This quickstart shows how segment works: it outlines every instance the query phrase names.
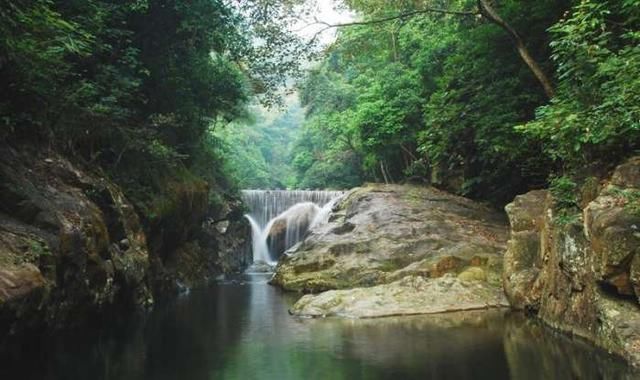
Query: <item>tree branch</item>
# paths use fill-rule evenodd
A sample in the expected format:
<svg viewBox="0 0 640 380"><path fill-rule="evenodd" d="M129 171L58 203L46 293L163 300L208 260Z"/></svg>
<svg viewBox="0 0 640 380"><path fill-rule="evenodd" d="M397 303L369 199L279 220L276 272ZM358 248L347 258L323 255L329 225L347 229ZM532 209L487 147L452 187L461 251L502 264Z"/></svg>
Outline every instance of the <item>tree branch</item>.
<svg viewBox="0 0 640 380"><path fill-rule="evenodd" d="M309 44L313 44L322 33L329 29L351 26L368 25L383 23L395 20L404 19L423 14L435 13L462 16L481 16L506 31L512 39L515 46L521 58L542 86L547 97L552 98L555 94L554 88L552 82L529 52L522 38L513 27L500 17L498 13L488 4L486 0L477 0L477 11L456 11L438 8L427 8L382 18L364 21L358 21L336 24L332 24L315 19L315 22L309 25L322 25L326 26L314 34Z"/></svg>
<svg viewBox="0 0 640 380"><path fill-rule="evenodd" d="M336 24L332 24L316 19L312 25L324 25L325 27L314 34L311 40L311 44L316 40L318 36L327 30L334 28L337 28L351 26L357 26L378 24L396 20L410 18L418 15L434 13L443 14L463 16L477 16L481 14L479 12L463 11L455 11L438 8L426 8L418 10L399 14L382 18L370 20L349 22Z"/></svg>
<svg viewBox="0 0 640 380"><path fill-rule="evenodd" d="M516 48L522 59L541 84L548 98L552 98L555 94L553 86L550 80L535 60L530 54L524 42L521 37L514 28L501 18L497 12L484 0L477 0L477 5L481 15L507 32L512 39Z"/></svg>

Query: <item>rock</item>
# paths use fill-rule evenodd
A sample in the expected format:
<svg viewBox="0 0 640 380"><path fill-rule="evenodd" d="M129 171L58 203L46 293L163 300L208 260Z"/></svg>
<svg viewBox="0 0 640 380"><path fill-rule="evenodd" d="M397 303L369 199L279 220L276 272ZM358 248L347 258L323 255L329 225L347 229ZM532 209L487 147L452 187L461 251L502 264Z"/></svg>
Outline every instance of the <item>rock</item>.
<svg viewBox="0 0 640 380"><path fill-rule="evenodd" d="M512 233L513 232L532 231L541 227L543 220L543 212L548 192L544 190L539 190L535 191L532 191L524 195L517 196L514 201L506 206L505 209L508 215Z"/></svg>
<svg viewBox="0 0 640 380"><path fill-rule="evenodd" d="M504 256L503 281L505 292L508 297L512 307L516 309L537 308L541 294L533 289L539 290L534 285L542 263L540 255L540 231L544 223L544 214L545 204L548 193L544 191L533 191L523 195L517 196L513 202L505 207L511 226L511 236Z"/></svg>
<svg viewBox="0 0 640 380"><path fill-rule="evenodd" d="M640 189L640 156L629 159L628 161L617 167L611 179L611 184L623 188L631 188Z"/></svg>
<svg viewBox="0 0 640 380"><path fill-rule="evenodd" d="M487 276L486 271L479 267L471 267L460 273L457 277L458 279L464 281L478 281L487 282Z"/></svg>
<svg viewBox="0 0 640 380"><path fill-rule="evenodd" d="M302 202L291 207L274 219L267 227L269 230L266 241L272 257L278 260L286 250L293 246L297 242L301 240L308 230L320 209L317 205L311 202Z"/></svg>
<svg viewBox="0 0 640 380"><path fill-rule="evenodd" d="M198 278L194 277L190 279L182 278L182 282L188 282L192 288L201 284L206 280L214 277L219 273L236 273L244 271L253 261L251 249L251 232L249 224L241 212L237 212L243 207L241 203L229 202L225 207L226 219L222 222L207 225L200 232L197 236L198 245L202 249L197 253L201 256L197 259L206 270L204 277ZM220 223L227 225L223 233Z"/></svg>
<svg viewBox="0 0 640 380"><path fill-rule="evenodd" d="M79 169L62 157L52 154L44 159L40 152L24 149L19 152L0 145L0 237L0 283L0 314L3 321L0 338L30 326L40 324L57 327L99 315L103 311L117 308L131 309L146 306L153 297L147 283L149 260L146 238L138 218L120 190L116 185L93 173Z"/></svg>
<svg viewBox="0 0 640 380"><path fill-rule="evenodd" d="M393 282L408 276L420 276L428 278L437 278L449 273L458 274L470 267L482 267L488 281L500 286L502 257L507 237L506 221L498 213L467 199L427 187L403 185L380 185L376 184L352 190L335 206L327 224L314 228L302 243L292 248L279 262L272 282L288 290L310 292L371 286Z"/></svg>
<svg viewBox="0 0 640 380"><path fill-rule="evenodd" d="M11 269L0 269L0 304L19 299L44 287L46 284L45 280L40 271L35 265L27 263Z"/></svg>
<svg viewBox="0 0 640 380"><path fill-rule="evenodd" d="M500 287L492 286L483 281L466 281L454 277L451 273L438 278L428 279L417 276L409 276L393 283L358 289L328 291L317 295L306 295L296 303L290 311L292 315L311 317L319 317L336 316L350 318L370 318L405 315L432 314L447 312L473 310L501 307L507 307L508 303Z"/></svg>
<svg viewBox="0 0 640 380"><path fill-rule="evenodd" d="M616 169L609 184L571 221L560 221L555 217L554 200L550 193L532 192L516 198L514 202L506 207L512 228L504 263L505 272L504 285L507 297L513 308L528 310L553 327L583 337L608 350L622 356L635 365L640 365L640 310L637 305L640 292L640 238L633 226L640 226L640 218L633 203L640 172L640 158L633 158ZM533 220L530 224L522 221Z"/></svg>
<svg viewBox="0 0 640 380"><path fill-rule="evenodd" d="M251 264L247 270L247 273L273 273L274 269L274 266L262 261L258 261Z"/></svg>
<svg viewBox="0 0 640 380"><path fill-rule="evenodd" d="M216 230L221 234L225 234L227 231L229 227L230 223L230 221L226 220L224 221L222 221L215 224Z"/></svg>
<svg viewBox="0 0 640 380"><path fill-rule="evenodd" d="M326 292L316 296L306 295L290 310L293 314L308 316L378 317L394 315L423 314L501 306L506 305L501 284L501 263L506 241L506 223L497 212L471 201L432 188L407 185L388 185L372 184L349 192L334 207L328 223L314 227L304 241L290 249L278 264L272 283L289 290L311 293Z"/></svg>
<svg viewBox="0 0 640 380"><path fill-rule="evenodd" d="M631 266L640 246L640 238L632 227L634 225L640 225L640 215L634 214L628 210L610 187L605 192L588 205L584 212L586 231L589 236L596 266L596 273L599 279L615 288L618 293L623 295L636 296L640 295L635 292L634 288L640 287L640 283L631 280Z"/></svg>
<svg viewBox="0 0 640 380"><path fill-rule="evenodd" d="M271 227L269 230L267 237L267 246L269 247L269 251L277 258L279 258L286 248L286 236L287 222L285 218L278 218L272 222Z"/></svg>
<svg viewBox="0 0 640 380"><path fill-rule="evenodd" d="M130 246L129 240L125 238L119 241L119 247L124 250L127 250Z"/></svg>
<svg viewBox="0 0 640 380"><path fill-rule="evenodd" d="M247 266L251 257L245 237L250 235L240 212L230 216L227 234L223 236L213 228L211 232L202 227L205 216L216 211L208 209L209 186L201 180L195 185L173 184L173 197L165 215L153 220L145 231L133 205L127 200L122 190L101 173L71 162L61 155L27 145L15 149L0 143L0 347L6 337L35 328L53 329L91 322L96 324L109 320L113 315L150 306L156 297L175 289L178 282L191 286L223 271L240 270Z"/></svg>

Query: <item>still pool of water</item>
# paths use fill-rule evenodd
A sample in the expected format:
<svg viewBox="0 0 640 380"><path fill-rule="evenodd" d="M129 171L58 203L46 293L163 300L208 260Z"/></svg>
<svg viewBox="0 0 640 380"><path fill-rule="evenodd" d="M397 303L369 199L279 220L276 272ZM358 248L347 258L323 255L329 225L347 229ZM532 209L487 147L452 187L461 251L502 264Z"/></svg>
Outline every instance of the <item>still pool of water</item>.
<svg viewBox="0 0 640 380"><path fill-rule="evenodd" d="M301 319L291 317L286 310L296 298L266 284L266 275L246 275L198 290L156 307L148 316L133 319L122 328L90 337L79 332L47 341L38 350L0 358L0 379L34 379L145 380L264 379L268 380L311 379L557 379L631 379L640 377L619 360L584 343L553 332L518 314L496 311L365 320Z"/></svg>

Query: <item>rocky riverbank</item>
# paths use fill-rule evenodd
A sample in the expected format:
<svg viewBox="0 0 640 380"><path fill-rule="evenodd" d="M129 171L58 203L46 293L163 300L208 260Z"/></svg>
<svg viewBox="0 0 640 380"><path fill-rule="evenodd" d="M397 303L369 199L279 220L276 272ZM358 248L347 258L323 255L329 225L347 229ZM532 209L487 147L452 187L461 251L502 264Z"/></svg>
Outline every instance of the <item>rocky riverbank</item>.
<svg viewBox="0 0 640 380"><path fill-rule="evenodd" d="M214 210L207 206L208 190L206 183L187 192L176 191L174 213L146 224L119 187L100 172L74 163L60 155L30 147L18 149L2 146L0 150L0 338L41 327L54 328L103 319L108 315L150 306L156 298L184 286L193 286L222 271L240 270L251 262L250 252L244 248L249 232L238 204L226 203L223 208Z"/></svg>
<svg viewBox="0 0 640 380"><path fill-rule="evenodd" d="M638 300L640 293L640 200L640 158L635 158L618 167L610 179L584 187L579 201L580 209L566 215L566 210L560 210L553 194L547 191L534 191L518 197L506 207L511 223L511 237L505 257L504 285L507 296L513 308L526 310L557 329L581 336L608 350L624 357L636 365L640 365L640 311Z"/></svg>

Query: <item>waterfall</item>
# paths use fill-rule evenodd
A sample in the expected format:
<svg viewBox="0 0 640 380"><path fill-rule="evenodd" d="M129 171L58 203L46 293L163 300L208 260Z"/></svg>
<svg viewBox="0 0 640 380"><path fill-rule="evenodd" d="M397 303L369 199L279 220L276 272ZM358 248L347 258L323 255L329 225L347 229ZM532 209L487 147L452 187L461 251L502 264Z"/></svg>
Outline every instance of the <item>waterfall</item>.
<svg viewBox="0 0 640 380"><path fill-rule="evenodd" d="M266 243L266 239L262 236L264 232L256 221L249 215L245 215L249 222L250 222L252 234L252 242L253 262L260 262L271 263L271 259L269 253L268 247Z"/></svg>
<svg viewBox="0 0 640 380"><path fill-rule="evenodd" d="M249 209L249 213L245 216L251 224L252 236L253 258L254 262L263 262L273 265L284 251L302 240L310 227L326 222L333 204L345 192L339 191L301 190L242 190L242 196Z"/></svg>

